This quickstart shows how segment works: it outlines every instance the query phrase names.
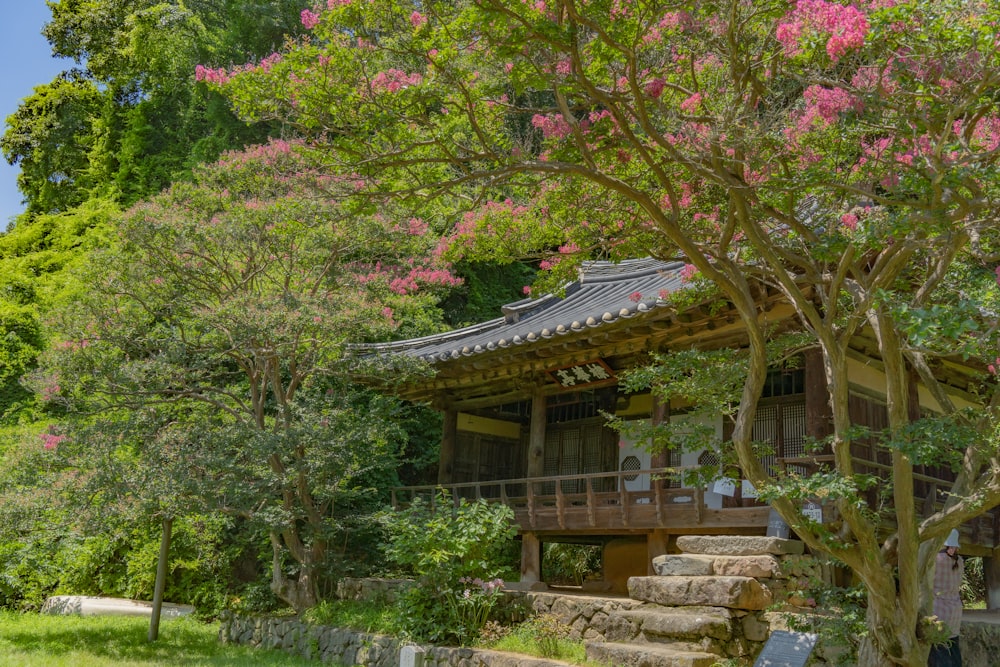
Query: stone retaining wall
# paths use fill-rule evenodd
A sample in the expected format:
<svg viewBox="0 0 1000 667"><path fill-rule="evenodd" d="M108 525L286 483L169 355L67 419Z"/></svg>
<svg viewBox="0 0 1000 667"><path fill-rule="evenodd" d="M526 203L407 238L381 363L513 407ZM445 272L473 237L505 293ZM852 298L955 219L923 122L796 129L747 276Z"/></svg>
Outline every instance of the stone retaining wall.
<svg viewBox="0 0 1000 667"><path fill-rule="evenodd" d="M277 649L309 659L331 664L371 667L394 667L399 664L399 652L404 643L393 637L353 631L344 629L309 625L294 618L241 617L224 611L220 628L220 642L266 649ZM423 656L423 667L567 667L568 663L480 649L429 646L418 648Z"/></svg>
<svg viewBox="0 0 1000 667"><path fill-rule="evenodd" d="M398 664L401 642L395 638L334 628L311 626L293 618L263 618L241 617L224 611L220 631L220 642L283 650L327 663L371 667L393 667ZM570 627L570 638L591 641L631 641L638 637L639 632L631 620L650 604L627 598L608 598L575 594L571 596L550 592L515 592L507 592L508 603L514 608L552 614ZM424 667L552 667L565 663L468 648L423 647ZM966 665L988 665L1000 651L1000 620L991 612L967 612L962 625L962 650ZM735 612L739 619L740 635L729 639L724 649L728 655L742 654L759 647L772 629L785 629L785 614L772 612ZM337 590L352 599L392 598L399 586L405 586L409 582L393 580L348 580Z"/></svg>

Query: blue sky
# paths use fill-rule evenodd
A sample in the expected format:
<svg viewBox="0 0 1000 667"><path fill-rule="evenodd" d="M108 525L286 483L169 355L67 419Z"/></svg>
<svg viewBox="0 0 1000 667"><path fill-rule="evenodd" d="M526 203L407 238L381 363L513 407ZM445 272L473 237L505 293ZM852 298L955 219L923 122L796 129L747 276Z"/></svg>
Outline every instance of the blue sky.
<svg viewBox="0 0 1000 667"><path fill-rule="evenodd" d="M2 0L2 17L0 21L0 62L5 63L0 78L0 119L5 119L16 110L21 99L30 95L34 86L49 82L60 72L72 66L72 60L55 60L51 55L51 48L41 34L42 25L51 17L44 0ZM0 159L0 230L6 228L10 218L23 211L22 198L16 187L17 168L7 164L5 160Z"/></svg>

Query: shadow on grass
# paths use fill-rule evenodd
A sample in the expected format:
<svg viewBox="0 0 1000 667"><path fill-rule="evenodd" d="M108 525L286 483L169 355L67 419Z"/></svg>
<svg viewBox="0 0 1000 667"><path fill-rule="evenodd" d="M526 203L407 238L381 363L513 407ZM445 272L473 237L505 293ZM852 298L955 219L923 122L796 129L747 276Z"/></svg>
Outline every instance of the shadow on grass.
<svg viewBox="0 0 1000 667"><path fill-rule="evenodd" d="M27 657L50 660L32 664L71 664L75 667L88 667L87 657L93 657L93 665L198 665L228 667L251 665L291 667L316 663L275 651L259 651L244 647L224 646L217 641L218 626L205 624L188 618L164 620L161 624L159 641L151 643L146 641L149 619L132 617L85 617L3 613L0 617L0 664L15 664L8 659L16 654L19 664Z"/></svg>

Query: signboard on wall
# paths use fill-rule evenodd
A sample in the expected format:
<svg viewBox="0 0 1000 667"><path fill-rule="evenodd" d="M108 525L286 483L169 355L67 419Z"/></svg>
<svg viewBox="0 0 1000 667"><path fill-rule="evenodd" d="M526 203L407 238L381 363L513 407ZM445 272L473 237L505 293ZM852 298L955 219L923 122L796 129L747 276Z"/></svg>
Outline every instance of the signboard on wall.
<svg viewBox="0 0 1000 667"><path fill-rule="evenodd" d="M602 360L599 359L548 371L549 376L563 388L578 388L610 380L615 378L614 371Z"/></svg>

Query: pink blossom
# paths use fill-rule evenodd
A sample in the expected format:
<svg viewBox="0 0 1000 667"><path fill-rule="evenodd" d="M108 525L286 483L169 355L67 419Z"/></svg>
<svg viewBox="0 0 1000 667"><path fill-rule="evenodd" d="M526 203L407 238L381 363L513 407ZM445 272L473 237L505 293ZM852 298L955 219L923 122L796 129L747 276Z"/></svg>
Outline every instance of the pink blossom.
<svg viewBox="0 0 1000 667"><path fill-rule="evenodd" d="M570 135L572 131L570 124L560 115L546 115L537 114L532 117L532 125L541 130L544 138L564 138Z"/></svg>
<svg viewBox="0 0 1000 667"><path fill-rule="evenodd" d="M373 91L386 91L392 93L396 92L410 86L419 85L423 80L422 76L418 73L408 75L399 69L391 68L391 69L378 73L371 82L371 87Z"/></svg>
<svg viewBox="0 0 1000 667"><path fill-rule="evenodd" d="M680 109L687 113L694 113L700 105L702 101L702 97L701 93L695 93L689 97L680 104Z"/></svg>
<svg viewBox="0 0 1000 667"><path fill-rule="evenodd" d="M841 221L844 226L851 230L856 230L858 222L858 217L852 213L848 213L841 216Z"/></svg>
<svg viewBox="0 0 1000 667"><path fill-rule="evenodd" d="M419 28L427 23L427 19L424 15L417 11L411 12L410 19L411 25L415 28Z"/></svg>
<svg viewBox="0 0 1000 667"><path fill-rule="evenodd" d="M427 233L429 226L428 224L419 218L411 218L408 222L407 233L413 236L421 236Z"/></svg>
<svg viewBox="0 0 1000 667"><path fill-rule="evenodd" d="M54 427L50 426L48 432L40 434L40 440L41 438L44 450L55 450L59 444L67 439L67 435L58 435L53 432Z"/></svg>
<svg viewBox="0 0 1000 667"><path fill-rule="evenodd" d="M223 85L229 81L231 77L230 73L224 68L213 69L205 67L201 65L196 65L195 70L195 75L196 81L203 81L219 85Z"/></svg>
<svg viewBox="0 0 1000 667"><path fill-rule="evenodd" d="M870 28L865 15L858 7L823 0L798 0L793 11L786 15L785 21L776 28L776 37L783 46L787 56L797 55L800 51L800 42L804 37L815 35L826 38L826 52L833 62L836 62L851 49L857 49L863 46Z"/></svg>
<svg viewBox="0 0 1000 667"><path fill-rule="evenodd" d="M523 294L530 296L532 290L531 286L525 285L522 289Z"/></svg>
<svg viewBox="0 0 1000 667"><path fill-rule="evenodd" d="M841 113L848 110L860 110L860 100L844 90L837 88L827 88L817 85L811 85L802 94L807 106L796 124L794 135L807 132L815 127L824 128L829 126L837 121Z"/></svg>
<svg viewBox="0 0 1000 667"><path fill-rule="evenodd" d="M1000 357L997 357L993 362L986 367L991 374L996 375L1000 372Z"/></svg>
<svg viewBox="0 0 1000 667"><path fill-rule="evenodd" d="M641 292L636 291L629 295L629 300L635 303L642 301L642 296Z"/></svg>
<svg viewBox="0 0 1000 667"><path fill-rule="evenodd" d="M332 10L341 6L349 6L353 0L328 0L327 5L327 9Z"/></svg>
<svg viewBox="0 0 1000 667"><path fill-rule="evenodd" d="M660 97L665 86L665 80L662 78L656 78L646 84L645 91L647 95L655 99Z"/></svg>
<svg viewBox="0 0 1000 667"><path fill-rule="evenodd" d="M1000 266L998 266L995 270L996 281L999 286L1000 284Z"/></svg>
<svg viewBox="0 0 1000 667"><path fill-rule="evenodd" d="M683 282L688 282L692 281L699 272L698 268L692 264L685 264L682 270L681 268L680 275Z"/></svg>
<svg viewBox="0 0 1000 667"><path fill-rule="evenodd" d="M320 17L319 14L313 12L308 9L303 9L300 14L300 19L303 26L309 30L313 29L319 22Z"/></svg>

